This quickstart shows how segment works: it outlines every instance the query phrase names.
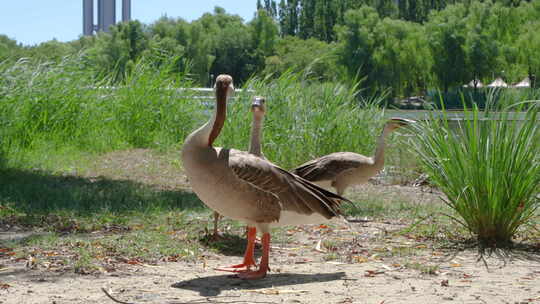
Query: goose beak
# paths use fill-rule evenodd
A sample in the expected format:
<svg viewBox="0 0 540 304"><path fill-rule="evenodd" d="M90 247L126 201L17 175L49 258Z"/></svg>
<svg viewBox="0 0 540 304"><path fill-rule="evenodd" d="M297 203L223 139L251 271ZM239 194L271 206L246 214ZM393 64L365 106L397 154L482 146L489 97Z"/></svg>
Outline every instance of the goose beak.
<svg viewBox="0 0 540 304"><path fill-rule="evenodd" d="M264 98L260 97L254 97L252 104L252 109L259 109L263 107L265 101Z"/></svg>
<svg viewBox="0 0 540 304"><path fill-rule="evenodd" d="M394 123L395 123L401 127L416 123L416 121L414 120L402 118L396 117L394 117L389 120Z"/></svg>
<svg viewBox="0 0 540 304"><path fill-rule="evenodd" d="M231 82L229 86L228 87L228 91L227 89L228 96L230 96L234 93L235 89L233 84Z"/></svg>

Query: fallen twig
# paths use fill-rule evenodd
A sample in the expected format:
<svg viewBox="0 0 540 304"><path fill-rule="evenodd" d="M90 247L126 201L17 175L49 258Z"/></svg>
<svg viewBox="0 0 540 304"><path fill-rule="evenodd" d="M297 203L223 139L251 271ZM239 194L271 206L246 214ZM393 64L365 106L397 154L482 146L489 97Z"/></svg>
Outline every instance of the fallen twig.
<svg viewBox="0 0 540 304"><path fill-rule="evenodd" d="M117 303L124 304L136 304L131 302L127 302L121 301L116 299L106 291L106 289L102 287L101 289L106 295L108 297L113 301Z"/></svg>

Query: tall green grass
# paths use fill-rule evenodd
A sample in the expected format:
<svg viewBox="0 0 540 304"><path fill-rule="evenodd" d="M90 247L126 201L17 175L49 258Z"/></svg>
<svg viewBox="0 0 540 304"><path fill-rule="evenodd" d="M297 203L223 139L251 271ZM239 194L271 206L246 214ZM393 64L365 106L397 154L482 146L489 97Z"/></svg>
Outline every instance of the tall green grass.
<svg viewBox="0 0 540 304"><path fill-rule="evenodd" d="M81 55L65 57L60 63L35 63L23 60L11 65L0 65L0 136L2 140L0 154L4 160L15 166L33 166L33 163L46 161L53 163L66 159L64 154L91 153L133 148L156 148L169 149L181 145L185 137L208 118L211 112L207 105L192 97L196 93L177 89L192 87L187 73L173 77L170 71L175 67L166 65L157 68L144 60L137 62L121 83L114 83L109 79L98 79L89 71L85 70ZM228 121L216 144L247 150L251 123L249 107L253 95L266 96L268 112L265 122L264 135L264 152L267 157L283 167L290 168L318 156L338 151L351 151L371 155L375 148L375 143L384 122L384 112L379 106L382 98L363 99L358 96L357 87L335 83L320 83L309 81L303 73L288 72L277 78L263 77L250 79L229 104Z"/></svg>
<svg viewBox="0 0 540 304"><path fill-rule="evenodd" d="M235 100L229 104L228 121L216 144L246 150L248 146L250 128L252 119L249 110L250 101L253 95L263 95L266 99L267 114L264 121L263 152L267 158L285 168L291 168L316 157L338 151L353 151L370 155L374 151L376 138L381 131L384 120L384 111L378 106L379 98L360 100L355 87L348 87L338 83L314 83L305 79L302 73L285 73L276 79L264 78L254 78L247 82L243 91L235 96Z"/></svg>
<svg viewBox="0 0 540 304"><path fill-rule="evenodd" d="M137 63L123 83L116 84L107 79L95 79L92 73L84 69L80 55L65 58L59 63L37 63L21 60L13 65L0 65L0 137L2 141L0 152L4 159L13 161L30 151L42 151L55 154L55 150L70 147L83 151L100 152L133 147L167 147L179 143L203 118L203 104L192 101L192 96L185 91L177 91L177 87L191 87L191 83L186 76L171 77L170 68L166 66L158 69L143 60Z"/></svg>
<svg viewBox="0 0 540 304"><path fill-rule="evenodd" d="M540 129L538 121L539 101L519 103L513 106L505 106L501 103L497 107L490 101L485 110L481 111L476 107L470 110L464 109L467 120L460 122L457 128L450 128L446 114L443 110L443 119L432 118L414 126L417 136L412 145L419 156L424 169L430 176L431 181L446 194L448 206L455 211L454 219L475 235L482 246L493 247L505 247L510 245L518 230L528 223L540 206L537 196L540 190ZM524 111L525 120L518 120L516 112ZM506 100L504 104L508 104L513 101Z"/></svg>

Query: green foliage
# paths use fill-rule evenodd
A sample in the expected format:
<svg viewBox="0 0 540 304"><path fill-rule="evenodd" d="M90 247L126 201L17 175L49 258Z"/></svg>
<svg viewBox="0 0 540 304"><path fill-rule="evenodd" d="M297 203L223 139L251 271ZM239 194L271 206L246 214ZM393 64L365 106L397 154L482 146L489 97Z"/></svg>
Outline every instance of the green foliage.
<svg viewBox="0 0 540 304"><path fill-rule="evenodd" d="M278 26L271 17L267 14L265 10L259 10L256 16L250 24L251 40L252 45L251 50L252 63L247 65L251 68L243 74L250 76L252 72L261 70L265 65L265 58L274 54L275 49L278 38Z"/></svg>
<svg viewBox="0 0 540 304"><path fill-rule="evenodd" d="M250 63L251 37L247 28L243 23L241 18L235 15L226 14L223 9L216 7L214 14L205 14L198 20L194 22L201 25L205 36L207 37L210 48L210 53L213 59L209 68L208 72L215 77L220 74L229 74L235 79L238 84L248 77L253 72L248 65ZM262 34L266 32L266 28L260 32ZM266 47L264 43L258 46Z"/></svg>
<svg viewBox="0 0 540 304"><path fill-rule="evenodd" d="M344 25L337 29L339 45L337 52L339 63L343 65L347 69L349 78L365 78L364 86L373 87L375 84L375 59L372 57L375 49L375 29L380 20L376 10L370 7L365 6L357 10L348 11L346 15Z"/></svg>
<svg viewBox="0 0 540 304"><path fill-rule="evenodd" d="M453 129L449 125L447 113L443 112L443 119L432 118L415 126L418 135L412 144L431 180L447 197L446 203L458 216L453 218L475 235L482 246L495 247L502 247L510 245L519 228L527 224L540 206L540 202L537 197L540 184L540 131L538 121L538 101L531 105L527 103L516 106L504 108L487 107L483 112L475 108L471 110L464 109L466 120L459 123L458 127ZM519 113L507 110L523 110L524 105L530 107L523 115L523 120L519 120ZM501 112L490 112L497 109Z"/></svg>
<svg viewBox="0 0 540 304"><path fill-rule="evenodd" d="M27 50L25 55L39 62L52 61L56 62L60 62L64 57L71 55L76 52L73 46L69 44L60 42L55 39L47 41Z"/></svg>
<svg viewBox="0 0 540 304"><path fill-rule="evenodd" d="M53 40L34 46L23 46L4 36L0 36L0 62L11 64L24 57L34 63L61 62L65 56L84 53L83 68L92 73L84 77L116 85L125 81L142 58L156 69L166 68L169 73L182 77L189 71L189 78L198 86L212 86L212 78L223 73L231 74L238 86L257 75L273 73L276 78L289 69L293 71L310 70L312 80L351 82L362 80L362 92L367 94L388 91L393 99L411 96L425 96L428 89L439 88L448 94L475 78L487 83L500 76L508 83L515 83L529 76L532 80L540 75L540 62L535 52L540 46L540 0L522 1L446 1L338 0L269 0L259 2L253 19L247 22L219 7L191 22L176 18L162 17L150 25L144 25L137 21L112 26L110 32L65 43Z"/></svg>
<svg viewBox="0 0 540 304"><path fill-rule="evenodd" d="M298 26L299 22L298 17L300 9L298 5L299 0L292 0L284 1L286 0L281 0L279 4L279 23L281 32L281 36L295 36L298 31Z"/></svg>
<svg viewBox="0 0 540 304"><path fill-rule="evenodd" d="M17 53L21 52L22 47L18 45L16 41L12 39L11 39L5 35L0 35L0 62L1 62L9 60L14 60L18 59Z"/></svg>
<svg viewBox="0 0 540 304"><path fill-rule="evenodd" d="M519 38L518 43L518 48L520 51L519 56L519 60L522 65L526 68L529 78L533 78L532 76L540 77L540 56L534 51L540 49L540 35L538 34L540 31L540 21L531 21L521 26L522 33Z"/></svg>
<svg viewBox="0 0 540 304"><path fill-rule="evenodd" d="M429 77L428 70L432 64L431 60L432 58L427 47L427 39L422 27L417 24L410 22L385 18L379 22L374 30L374 34L376 42L375 50L373 54L376 66L375 81L383 89L387 87L393 89L392 96L402 96L421 95L426 90Z"/></svg>
<svg viewBox="0 0 540 304"><path fill-rule="evenodd" d="M432 69L438 80L438 84L447 92L450 86L461 85L465 76L465 55L462 47L465 42L465 25L466 9L464 5L459 4L449 7L445 10L431 16L429 22L426 26L429 33L428 42L432 51L434 63Z"/></svg>
<svg viewBox="0 0 540 304"><path fill-rule="evenodd" d="M463 48L466 56L465 66L468 79L484 79L489 76L493 66L497 61L498 51L499 46L493 34L489 32L490 28L489 24L491 15L489 4L475 2L470 6L465 41Z"/></svg>
<svg viewBox="0 0 540 304"><path fill-rule="evenodd" d="M336 45L326 43L312 38L305 40L290 36L288 36L278 42L276 49L275 55L266 58L266 68L264 72L273 74L278 76L288 71L295 73L306 71L307 73L306 77L319 80L337 80L337 74L333 49Z"/></svg>
<svg viewBox="0 0 540 304"><path fill-rule="evenodd" d="M111 75L113 80L117 81L123 79L133 65L142 55L147 48L148 42L148 37L144 31L143 26L139 21L131 21L127 23L121 23L110 28L110 33L103 32L97 35L95 45L88 50L89 68L94 68L99 75L106 76Z"/></svg>
<svg viewBox="0 0 540 304"><path fill-rule="evenodd" d="M187 135L201 118L202 112L202 104L192 102L190 92L176 90L177 87L191 87L190 83L185 76L171 78L171 66L164 66L158 70L145 60L140 60L133 64L132 71L121 85L111 87L112 82L96 82L89 73L81 67L81 58L78 56L66 57L61 63L45 63L37 65L27 61L21 61L11 66L3 66L0 70L0 135L3 139L2 151L6 152L38 148L41 145L73 145L87 151L106 151L128 147L151 147L168 146L177 143Z"/></svg>

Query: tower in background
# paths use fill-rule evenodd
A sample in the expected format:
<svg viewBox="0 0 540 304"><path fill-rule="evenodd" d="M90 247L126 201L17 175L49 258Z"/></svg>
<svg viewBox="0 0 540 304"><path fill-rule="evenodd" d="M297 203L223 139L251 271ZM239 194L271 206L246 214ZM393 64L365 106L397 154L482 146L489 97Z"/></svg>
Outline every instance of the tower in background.
<svg viewBox="0 0 540 304"><path fill-rule="evenodd" d="M131 20L131 0L122 0L122 21L125 22Z"/></svg>
<svg viewBox="0 0 540 304"><path fill-rule="evenodd" d="M93 35L94 32L103 31L108 32L110 26L116 23L116 0L97 0L97 25L94 24L94 0L83 0L83 35ZM127 23L131 18L131 0L122 0L122 21Z"/></svg>

